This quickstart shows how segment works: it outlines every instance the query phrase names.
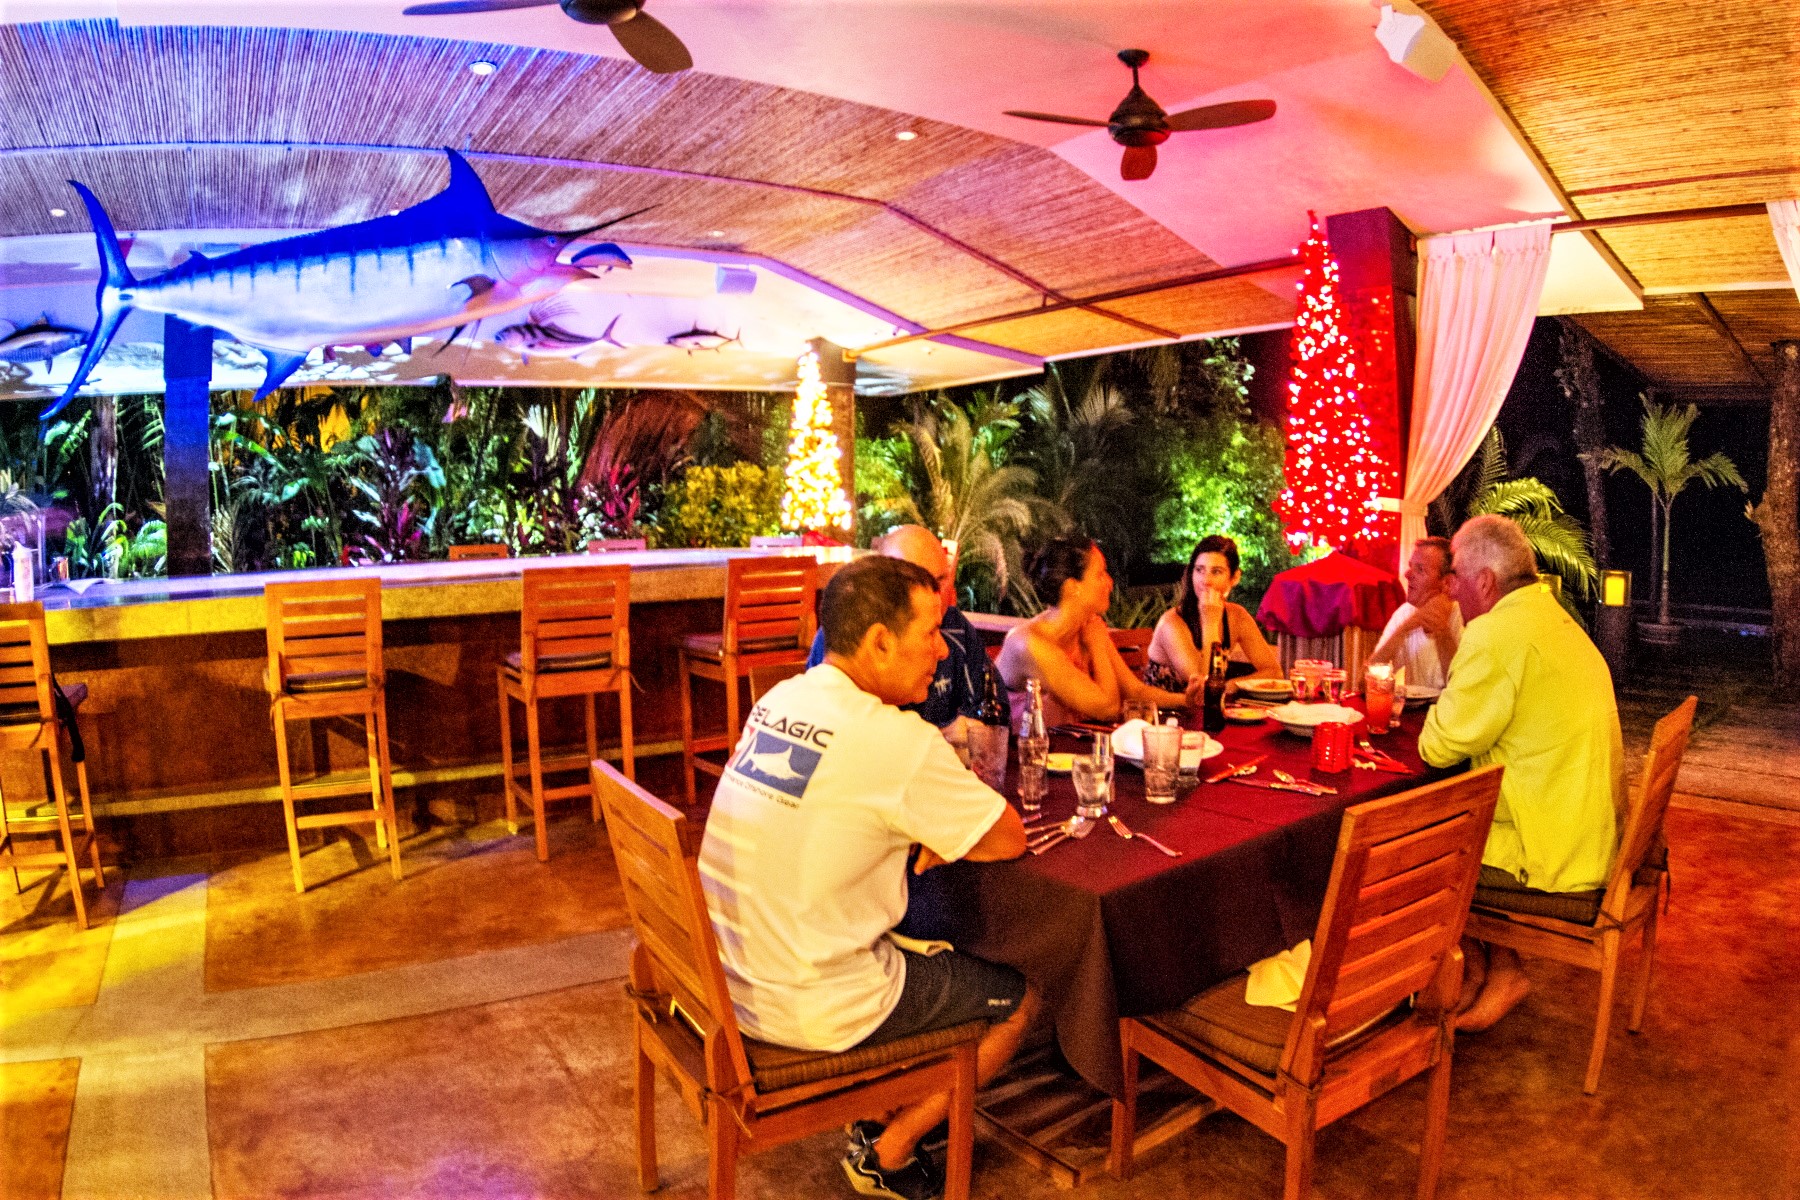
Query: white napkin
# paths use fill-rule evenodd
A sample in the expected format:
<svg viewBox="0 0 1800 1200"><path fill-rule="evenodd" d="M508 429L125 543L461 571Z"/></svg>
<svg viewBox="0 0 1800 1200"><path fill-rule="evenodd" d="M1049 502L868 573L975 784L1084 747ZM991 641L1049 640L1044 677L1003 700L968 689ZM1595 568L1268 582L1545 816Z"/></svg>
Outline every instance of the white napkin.
<svg viewBox="0 0 1800 1200"><path fill-rule="evenodd" d="M1116 727L1111 736L1114 755L1141 762L1143 758L1143 732L1149 723L1140 718L1134 718Z"/></svg>
<svg viewBox="0 0 1800 1200"><path fill-rule="evenodd" d="M1277 1007L1290 1012L1295 1012L1310 962L1311 947L1309 938L1291 948L1252 964L1248 969L1249 977L1246 989L1245 1003L1255 1006Z"/></svg>

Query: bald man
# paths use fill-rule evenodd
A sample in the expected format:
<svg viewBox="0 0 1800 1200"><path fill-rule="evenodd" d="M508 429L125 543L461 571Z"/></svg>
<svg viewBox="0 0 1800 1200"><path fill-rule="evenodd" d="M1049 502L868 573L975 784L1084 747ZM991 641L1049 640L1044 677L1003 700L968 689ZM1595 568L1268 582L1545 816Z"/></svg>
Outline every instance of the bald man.
<svg viewBox="0 0 1800 1200"><path fill-rule="evenodd" d="M929 530L919 525L903 525L877 540L873 548L881 555L910 562L927 572L936 581L943 608L940 629L950 654L940 662L925 701L905 708L917 713L929 723L942 729L960 717L974 720L984 694L987 672L994 670L978 633L957 607L951 562L940 539ZM810 670L824 660L825 652L822 629L815 637L807 665Z"/></svg>

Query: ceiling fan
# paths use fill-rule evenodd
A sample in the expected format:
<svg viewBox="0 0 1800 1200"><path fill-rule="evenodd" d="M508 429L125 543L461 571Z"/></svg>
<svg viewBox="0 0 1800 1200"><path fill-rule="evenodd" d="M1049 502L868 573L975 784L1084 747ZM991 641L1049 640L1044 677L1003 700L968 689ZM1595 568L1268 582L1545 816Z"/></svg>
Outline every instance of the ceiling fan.
<svg viewBox="0 0 1800 1200"><path fill-rule="evenodd" d="M654 73L667 74L687 70L694 64L691 55L679 38L664 25L643 11L640 0L434 0L430 2L411 5L402 10L403 15L416 16L471 14L556 5L571 19L586 24L607 25L625 52L640 65Z"/></svg>
<svg viewBox="0 0 1800 1200"><path fill-rule="evenodd" d="M1232 101L1168 114L1141 88L1137 73L1150 55L1142 49L1125 49L1117 57L1132 70L1133 87L1108 118L1104 120L1027 111L1005 110L1005 115L1046 122L1107 128L1113 140L1126 148L1121 161L1121 177L1128 181L1148 178L1157 166L1157 147L1175 132L1200 131L1249 124L1270 118L1277 111L1273 100Z"/></svg>

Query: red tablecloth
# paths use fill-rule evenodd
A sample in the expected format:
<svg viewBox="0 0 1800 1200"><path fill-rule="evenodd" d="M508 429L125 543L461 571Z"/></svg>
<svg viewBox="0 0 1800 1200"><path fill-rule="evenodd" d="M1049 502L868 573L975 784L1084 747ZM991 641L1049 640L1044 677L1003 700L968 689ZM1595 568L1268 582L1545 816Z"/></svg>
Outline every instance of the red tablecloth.
<svg viewBox="0 0 1800 1200"><path fill-rule="evenodd" d="M1313 638L1331 637L1351 626L1380 630L1405 598L1405 590L1393 575L1336 551L1316 561L1276 574L1258 609L1258 620L1266 629L1296 637Z"/></svg>
<svg viewBox="0 0 1800 1200"><path fill-rule="evenodd" d="M1140 772L1122 762L1116 772L1114 810L1132 830L1145 832L1184 854L1173 860L1141 842L1127 842L1104 825L1043 855L1000 863L960 863L940 868L957 948L1019 968L1043 992L1059 1045L1071 1065L1092 1084L1115 1095L1121 1083L1117 1018L1165 1010L1248 965L1313 935L1330 875L1342 812L1348 805L1415 786L1426 777L1415 750L1422 712L1409 709L1399 730L1373 740L1419 772L1413 776L1358 769L1330 776L1310 769L1311 743L1272 724L1229 727L1220 737L1227 751L1203 765L1202 775L1261 753L1268 754L1257 775L1270 779L1275 768L1339 788L1339 795L1318 797L1222 783L1198 785L1168 807L1145 802ZM1073 811L1075 793L1067 777L1053 777L1044 812L1060 819ZM1056 749L1076 749L1073 739L1058 739Z"/></svg>

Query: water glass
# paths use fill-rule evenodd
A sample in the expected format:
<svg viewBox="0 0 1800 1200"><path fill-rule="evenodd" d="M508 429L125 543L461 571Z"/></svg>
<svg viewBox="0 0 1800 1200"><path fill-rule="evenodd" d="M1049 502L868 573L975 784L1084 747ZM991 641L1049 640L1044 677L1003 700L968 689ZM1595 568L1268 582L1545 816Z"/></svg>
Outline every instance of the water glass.
<svg viewBox="0 0 1800 1200"><path fill-rule="evenodd" d="M1143 756L1143 769L1147 801L1154 804L1172 803L1176 798L1176 788L1181 756L1182 730L1175 726L1151 726L1144 729Z"/></svg>
<svg viewBox="0 0 1800 1200"><path fill-rule="evenodd" d="M1004 791L1007 769L1010 732L1007 726L975 723L968 726L968 738L971 768L981 780L997 791Z"/></svg>
<svg viewBox="0 0 1800 1200"><path fill-rule="evenodd" d="M1154 701L1146 700L1129 700L1124 703L1122 710L1122 722L1128 722L1135 719L1140 719L1151 725L1158 724L1158 709Z"/></svg>
<svg viewBox="0 0 1800 1200"><path fill-rule="evenodd" d="M1019 773L1017 793L1022 813L1032 815L1040 811L1046 791L1046 768L1049 741L1047 737L1020 737L1017 742Z"/></svg>
<svg viewBox="0 0 1800 1200"><path fill-rule="evenodd" d="M1108 773L1092 758L1077 757L1072 766L1072 778L1077 795L1076 815L1089 820L1103 819L1108 810L1108 800L1110 792L1110 779Z"/></svg>
<svg viewBox="0 0 1800 1200"><path fill-rule="evenodd" d="M1181 738L1181 746L1179 758L1179 769L1180 785L1183 789L1194 787L1197 783L1205 749L1205 736L1202 732L1183 730Z"/></svg>
<svg viewBox="0 0 1800 1200"><path fill-rule="evenodd" d="M1343 698L1347 676L1343 669L1332 668L1321 672L1318 678L1318 698L1326 703L1337 704Z"/></svg>
<svg viewBox="0 0 1800 1200"><path fill-rule="evenodd" d="M1110 735L1102 733L1095 735L1090 757L1104 779L1107 800L1111 798L1114 773L1114 749Z"/></svg>

